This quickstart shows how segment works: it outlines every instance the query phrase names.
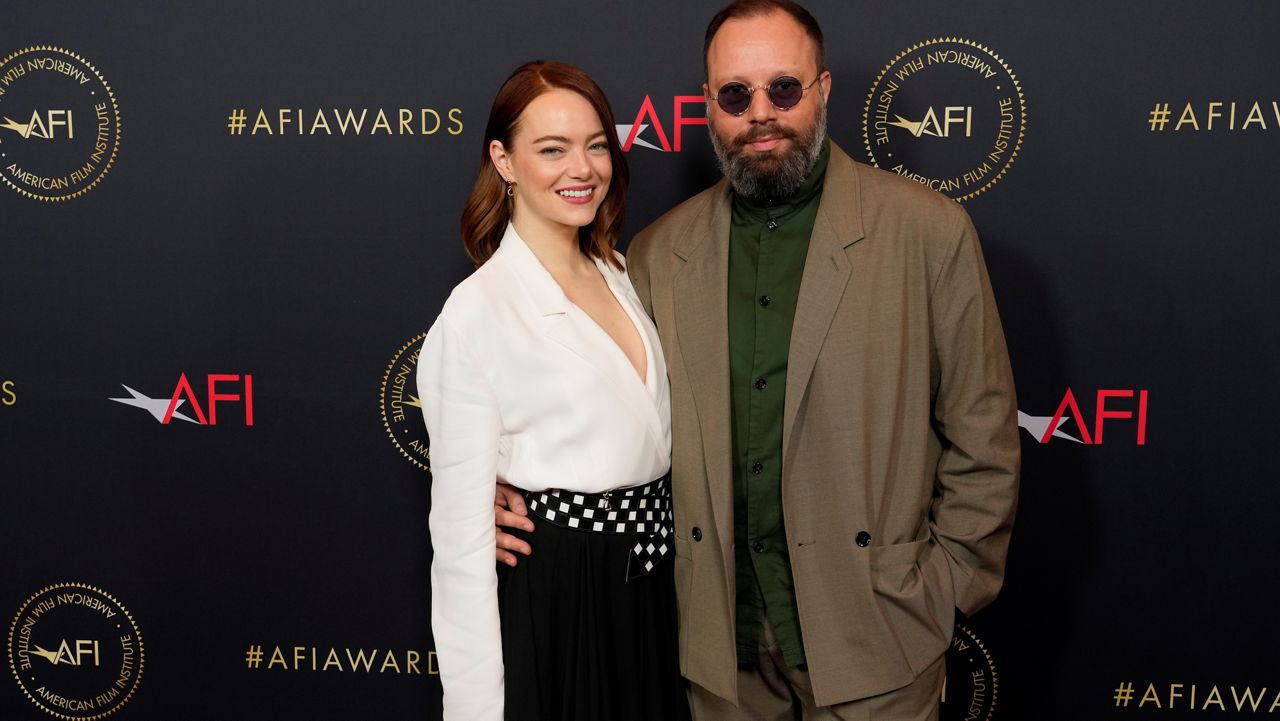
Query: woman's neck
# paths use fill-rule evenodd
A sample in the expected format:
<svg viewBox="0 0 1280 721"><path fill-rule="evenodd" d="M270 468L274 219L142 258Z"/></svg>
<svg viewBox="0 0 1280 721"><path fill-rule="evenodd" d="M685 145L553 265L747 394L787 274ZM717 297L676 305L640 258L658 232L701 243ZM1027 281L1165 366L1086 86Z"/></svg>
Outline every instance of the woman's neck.
<svg viewBox="0 0 1280 721"><path fill-rule="evenodd" d="M593 262L580 251L577 228L546 222L541 222L516 214L512 220L516 232L547 270L558 277L562 274L576 274L595 269Z"/></svg>

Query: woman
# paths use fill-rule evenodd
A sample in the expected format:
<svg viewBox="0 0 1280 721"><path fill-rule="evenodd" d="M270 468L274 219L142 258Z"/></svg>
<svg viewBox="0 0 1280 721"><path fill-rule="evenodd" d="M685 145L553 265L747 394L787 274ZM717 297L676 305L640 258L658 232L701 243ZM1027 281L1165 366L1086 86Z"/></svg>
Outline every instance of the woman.
<svg viewBox="0 0 1280 721"><path fill-rule="evenodd" d="M620 231L628 173L608 104L598 86L581 70L561 63L533 62L518 68L500 89L490 112L480 170L461 222L464 245L479 269L455 288L428 335L418 363L418 388L432 447L432 622L448 720L513 719L673 719L687 716L677 659L672 571L665 544L670 528L670 413L665 365L656 330L647 317L613 248ZM526 491L537 552L516 567L494 568L494 478Z"/></svg>

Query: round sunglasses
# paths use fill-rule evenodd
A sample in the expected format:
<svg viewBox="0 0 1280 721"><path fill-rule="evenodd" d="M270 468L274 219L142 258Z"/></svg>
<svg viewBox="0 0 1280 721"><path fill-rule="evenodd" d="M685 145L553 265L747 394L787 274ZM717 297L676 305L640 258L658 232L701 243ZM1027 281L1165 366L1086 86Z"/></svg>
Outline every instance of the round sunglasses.
<svg viewBox="0 0 1280 721"><path fill-rule="evenodd" d="M766 89L768 98L774 107L782 111L788 110L799 103L805 91L813 87L821 79L821 74L806 87L799 80L790 76L780 76L764 87L752 87L740 82L730 82L722 86L716 95L712 97L723 111L735 116L740 116L749 108L756 90Z"/></svg>

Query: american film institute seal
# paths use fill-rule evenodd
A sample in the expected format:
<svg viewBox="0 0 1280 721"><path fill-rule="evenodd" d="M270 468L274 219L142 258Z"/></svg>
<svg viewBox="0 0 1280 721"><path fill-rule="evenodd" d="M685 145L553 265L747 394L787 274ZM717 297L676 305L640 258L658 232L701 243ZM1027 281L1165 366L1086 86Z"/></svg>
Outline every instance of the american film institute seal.
<svg viewBox="0 0 1280 721"><path fill-rule="evenodd" d="M48 586L27 599L19 609L10 626L8 637L8 656L11 669L21 689L42 710L60 719L86 721L104 718L123 707L139 687L143 666L143 644L137 625L125 607L115 598L96 587L72 582Z"/></svg>
<svg viewBox="0 0 1280 721"><path fill-rule="evenodd" d="M939 38L917 43L886 64L871 86L865 106L863 128L864 143L871 163L937 190L958 201L965 201L989 189L1006 174L1020 150L1026 123L1026 107L1020 83L1002 58L984 45L958 38Z"/></svg>
<svg viewBox="0 0 1280 721"><path fill-rule="evenodd" d="M48 45L21 49L0 61L0 177L6 185L29 198L45 201L63 201L78 197L99 183L112 166L120 144L121 129L119 108L110 86L92 64L72 51Z"/></svg>
<svg viewBox="0 0 1280 721"><path fill-rule="evenodd" d="M940 712L940 721L992 721L995 710L998 686L994 663L985 646L967 625L958 622L955 626L953 640L946 653L946 678Z"/></svg>
<svg viewBox="0 0 1280 721"><path fill-rule="evenodd" d="M427 333L420 333L402 346L393 357L383 376L380 395L380 407L383 424L390 439L403 455L416 466L429 472L429 441L422 414L421 403L416 394L416 374L418 358Z"/></svg>

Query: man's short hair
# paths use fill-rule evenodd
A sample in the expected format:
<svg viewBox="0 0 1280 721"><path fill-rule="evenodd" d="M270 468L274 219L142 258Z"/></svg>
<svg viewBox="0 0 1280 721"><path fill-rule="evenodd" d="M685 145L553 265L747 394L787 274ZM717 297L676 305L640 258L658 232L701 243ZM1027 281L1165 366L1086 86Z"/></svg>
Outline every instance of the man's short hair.
<svg viewBox="0 0 1280 721"><path fill-rule="evenodd" d="M824 44L822 31L816 19L803 7L792 0L735 0L721 9L711 20L707 28L704 41L704 73L709 77L707 59L710 46L715 35L724 23L730 19L752 17L770 14L774 12L784 12L797 21L816 47L815 63L819 74L826 70Z"/></svg>

